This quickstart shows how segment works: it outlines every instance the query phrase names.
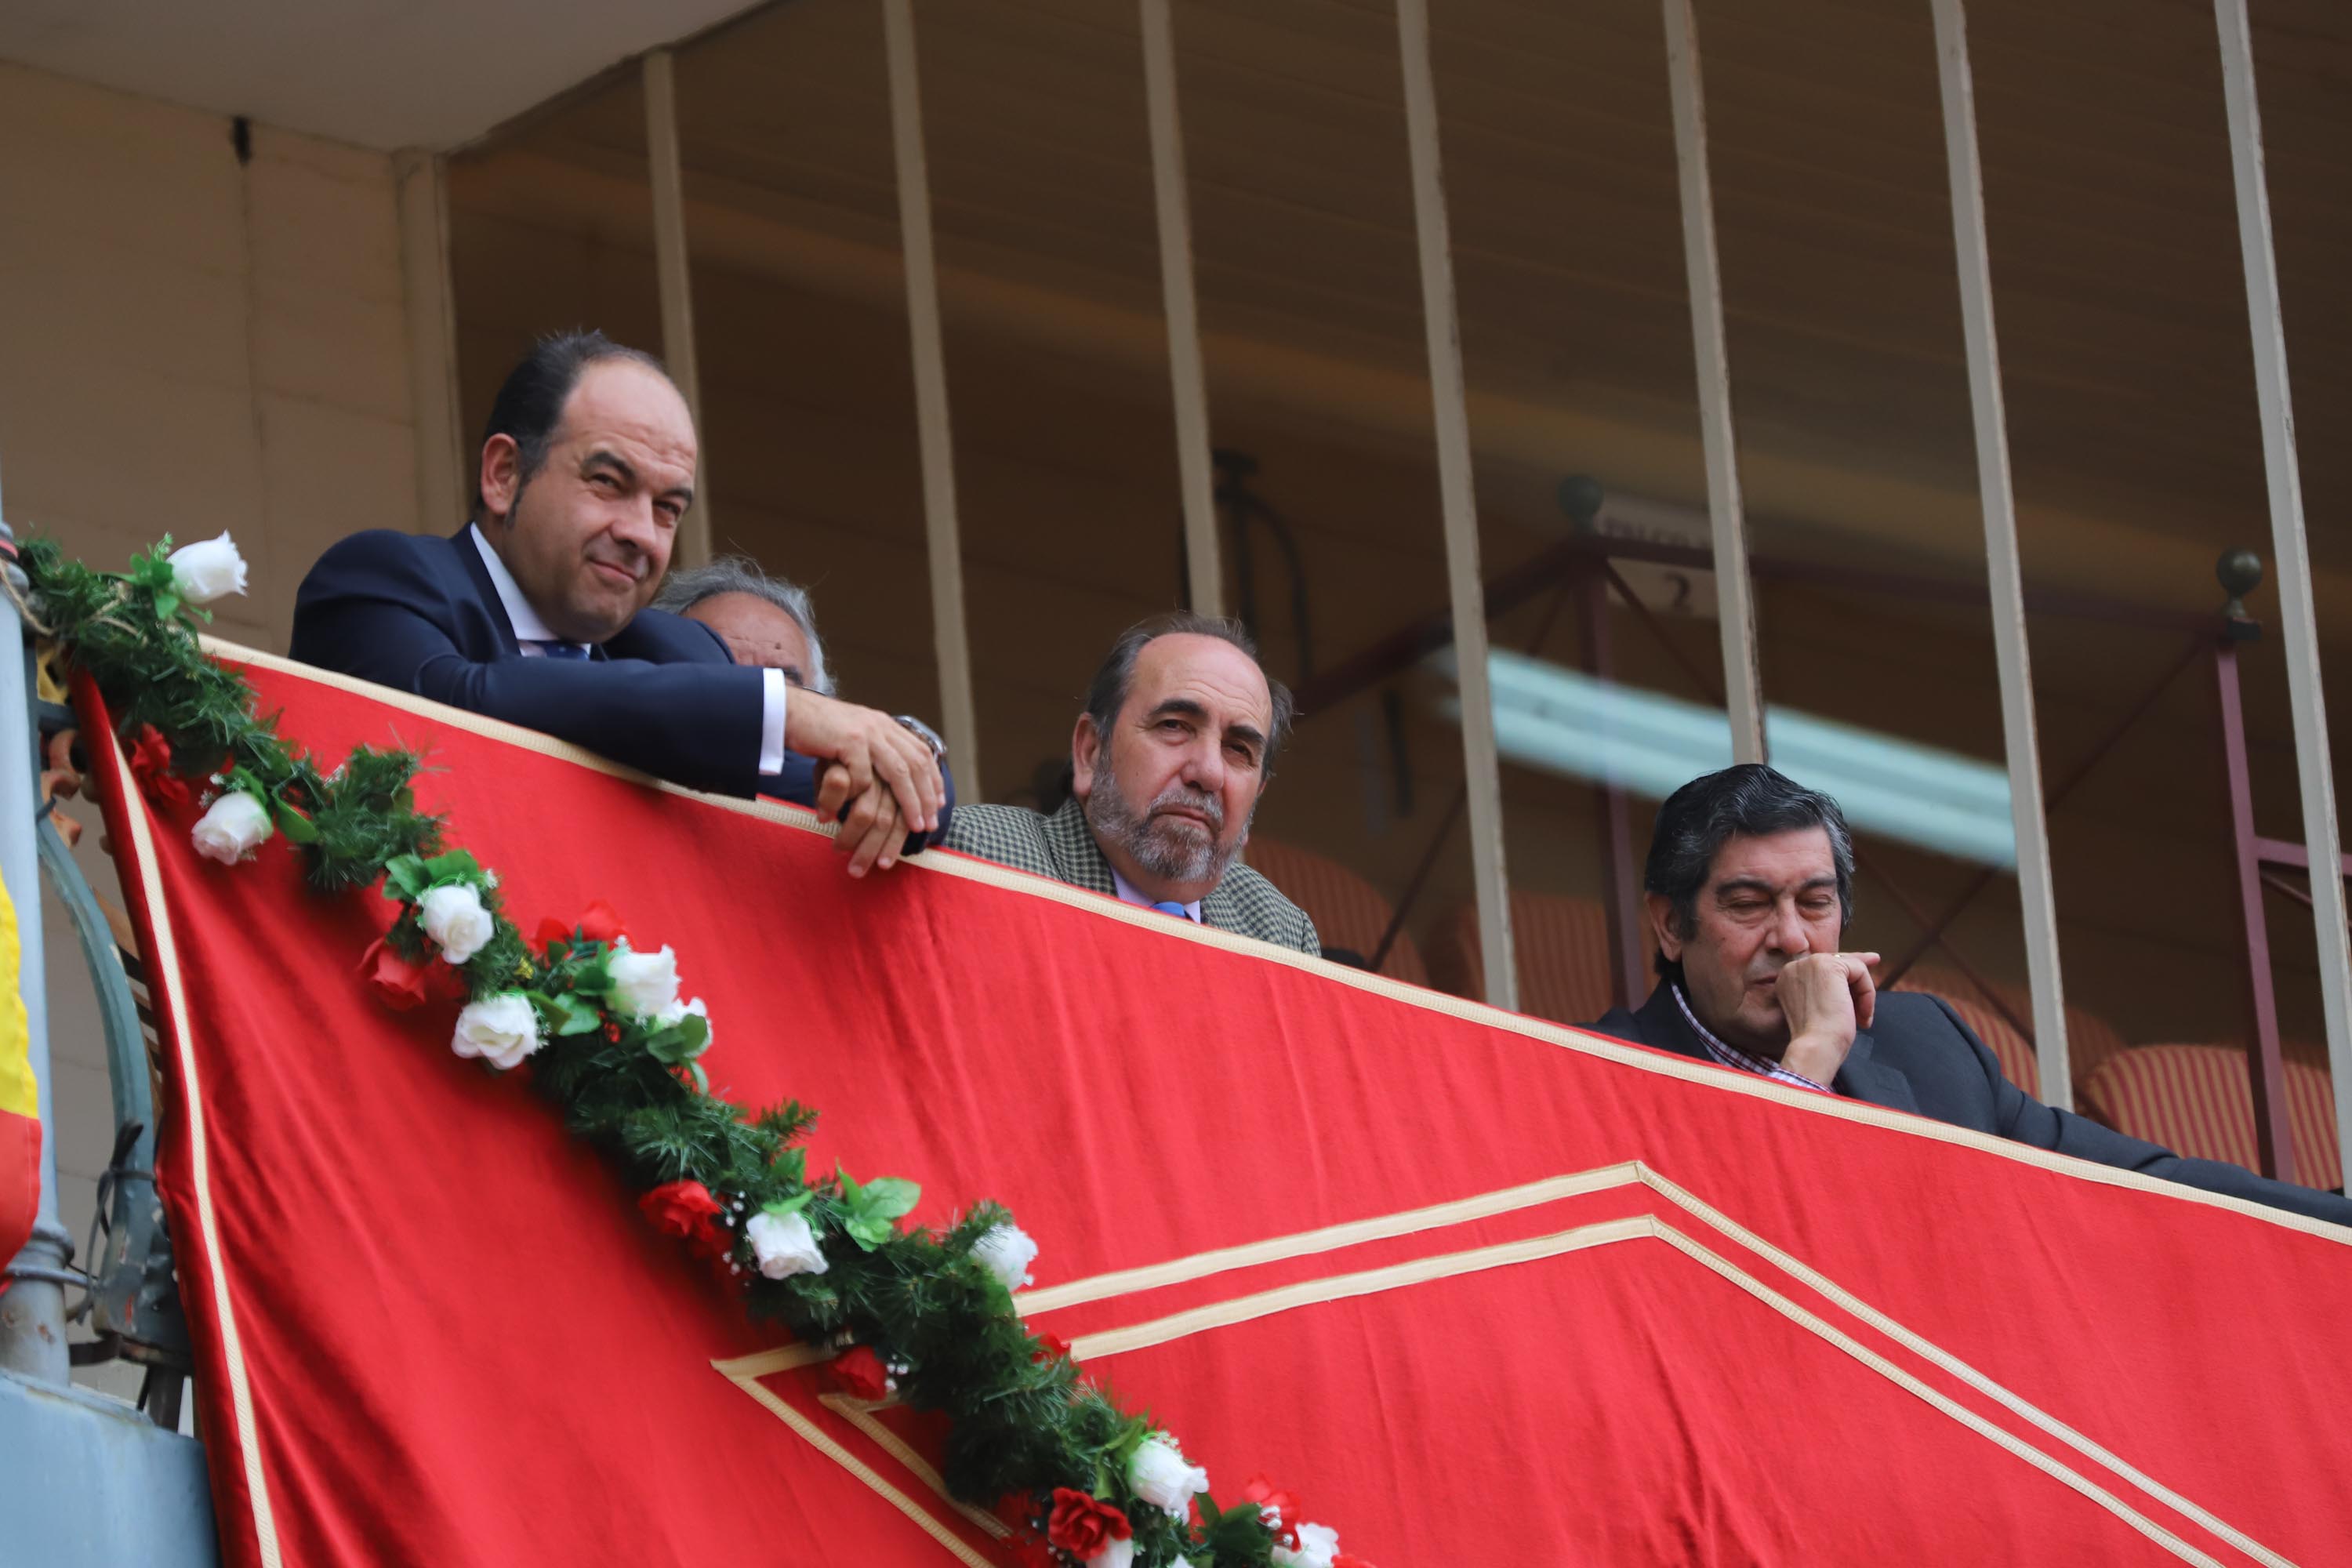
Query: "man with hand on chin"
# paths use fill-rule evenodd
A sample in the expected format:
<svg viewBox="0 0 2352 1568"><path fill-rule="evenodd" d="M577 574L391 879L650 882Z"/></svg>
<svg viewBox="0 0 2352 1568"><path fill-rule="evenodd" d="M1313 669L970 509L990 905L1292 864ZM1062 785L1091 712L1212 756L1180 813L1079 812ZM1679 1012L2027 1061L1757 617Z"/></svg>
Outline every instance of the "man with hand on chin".
<svg viewBox="0 0 2352 1568"><path fill-rule="evenodd" d="M1258 873L1235 862L1291 717L1290 693L1264 674L1247 634L1233 622L1185 613L1148 619L1122 634L1096 676L1073 732L1073 795L1052 816L1013 806L965 805L957 811L945 846L1180 918L1320 955L1313 922Z"/></svg>
<svg viewBox="0 0 2352 1568"><path fill-rule="evenodd" d="M1869 972L1878 954L1840 951L1850 913L1853 848L1837 803L1761 764L1740 764L1685 784L1661 805L1645 870L1645 907L1657 944L1661 983L1639 1010L1613 1009L1589 1029L1803 1089L1916 1113L1995 1136L2342 1224L2352 1224L2352 1203L2334 1194L2270 1180L2227 1163L2183 1157L2036 1100L2005 1079L1994 1056L1941 999L1920 993L1877 994Z"/></svg>
<svg viewBox="0 0 2352 1568"><path fill-rule="evenodd" d="M928 837L941 829L950 799L934 741L889 716L790 686L781 670L740 665L709 626L647 607L669 563L677 523L692 502L699 447L688 407L656 359L589 331L542 339L508 377L495 400L481 451L473 518L452 538L364 531L330 548L298 592L291 651L295 658L554 735L656 776L719 794L773 794L845 818L837 842L855 875L894 863L908 833Z"/></svg>

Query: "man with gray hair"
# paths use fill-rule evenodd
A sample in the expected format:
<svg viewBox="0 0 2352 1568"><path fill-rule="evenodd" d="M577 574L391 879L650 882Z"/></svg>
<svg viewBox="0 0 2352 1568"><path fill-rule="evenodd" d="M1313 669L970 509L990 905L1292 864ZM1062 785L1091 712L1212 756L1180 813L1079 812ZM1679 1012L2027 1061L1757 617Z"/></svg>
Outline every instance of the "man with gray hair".
<svg viewBox="0 0 2352 1568"><path fill-rule="evenodd" d="M1943 1000L1922 993L1877 993L1869 970L1879 955L1840 950L1851 915L1853 856L1850 831L1835 800L1752 763L1705 775L1677 789L1660 807L1645 870L1645 901L1662 981L1639 1010L1613 1009L1588 1029L1813 1092L1836 1095L1918 1114L2008 1140L2342 1224L2352 1224L2352 1204L2335 1194L2266 1179L2228 1163L2185 1157L2038 1101L2005 1078L1993 1054Z"/></svg>
<svg viewBox="0 0 2352 1568"><path fill-rule="evenodd" d="M742 555L730 555L670 574L656 594L653 607L701 623L724 643L738 665L779 670L791 686L832 698L835 689L808 593L793 583L769 575L756 563ZM955 790L940 739L929 726L904 714L897 721L929 744L940 771L944 795L938 832L902 836L897 804L886 795L876 797L871 821L847 847L852 872L863 874L868 867L887 870L901 854L913 854L941 839L955 813ZM806 788L812 799L826 771L810 766L814 775ZM797 799L801 790L785 792Z"/></svg>
<svg viewBox="0 0 2352 1568"><path fill-rule="evenodd" d="M792 686L835 696L808 593L795 584L768 575L756 563L742 555L726 555L702 565L670 573L655 597L653 607L700 622L719 636L741 665L778 668Z"/></svg>
<svg viewBox="0 0 2352 1568"><path fill-rule="evenodd" d="M1201 924L1234 931L1319 956L1321 949L1311 920L1255 871L1235 862L1292 715L1290 693L1263 672L1249 636L1234 622L1182 613L1149 619L1121 634L1095 678L1072 737L1073 794L1052 816L1015 806L964 805L941 840L947 847Z"/></svg>

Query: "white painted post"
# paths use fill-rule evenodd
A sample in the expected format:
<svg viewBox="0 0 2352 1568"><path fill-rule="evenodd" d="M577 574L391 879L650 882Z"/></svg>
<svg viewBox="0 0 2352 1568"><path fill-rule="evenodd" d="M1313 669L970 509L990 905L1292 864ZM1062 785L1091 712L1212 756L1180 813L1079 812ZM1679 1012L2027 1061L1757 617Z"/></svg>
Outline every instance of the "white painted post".
<svg viewBox="0 0 2352 1568"><path fill-rule="evenodd" d="M1186 552L1189 600L1195 612L1213 616L1223 614L1222 558L1213 495L1211 437L1197 316L1186 178L1179 111L1171 0L1139 0L1148 115Z"/></svg>
<svg viewBox="0 0 2352 1568"><path fill-rule="evenodd" d="M1497 752L1488 667L1488 639L1473 479L1466 396L1439 147L1426 0L1398 0L1404 99L1451 604L1459 682L1471 850L1481 938L1486 1000L1516 1011L1517 997L1514 945L1509 910Z"/></svg>
<svg viewBox="0 0 2352 1568"><path fill-rule="evenodd" d="M676 109L674 57L668 49L656 49L644 56L643 73L654 225L654 247L662 329L662 357L688 405L703 447L694 503L680 524L674 548L674 564L688 567L709 560L713 545L708 434L700 398L688 254L684 225L682 167Z"/></svg>
<svg viewBox="0 0 2352 1568"><path fill-rule="evenodd" d="M1756 630L1730 398L1719 265L1715 234L1699 53L1690 0L1663 0L1677 160L1688 293L1692 320L1718 609L1719 637L1734 758L1740 763L1763 763L1769 757Z"/></svg>
<svg viewBox="0 0 2352 1568"><path fill-rule="evenodd" d="M983 800L977 758L977 722L966 619L953 463L911 0L883 0L895 163L913 363L934 632L945 734L962 799Z"/></svg>
<svg viewBox="0 0 2352 1568"><path fill-rule="evenodd" d="M1988 576L2037 1054L2044 1101L2071 1109L2072 1090L2051 868L2032 689L2012 486L1995 330L1970 70L1961 0L1931 0L1937 37L1958 278L1987 544Z"/></svg>
<svg viewBox="0 0 2352 1568"><path fill-rule="evenodd" d="M446 163L439 154L415 149L400 154L395 163L401 236L411 399L416 457L417 531L446 534L471 508L475 467L467 462L457 386L454 295L449 268Z"/></svg>
<svg viewBox="0 0 2352 1568"><path fill-rule="evenodd" d="M2347 908L2315 617L2267 190L2246 0L2214 0L2268 488L2282 641L2290 689L2325 1022L2337 1117L2339 1151L2352 1161L2352 950L2347 950Z"/></svg>

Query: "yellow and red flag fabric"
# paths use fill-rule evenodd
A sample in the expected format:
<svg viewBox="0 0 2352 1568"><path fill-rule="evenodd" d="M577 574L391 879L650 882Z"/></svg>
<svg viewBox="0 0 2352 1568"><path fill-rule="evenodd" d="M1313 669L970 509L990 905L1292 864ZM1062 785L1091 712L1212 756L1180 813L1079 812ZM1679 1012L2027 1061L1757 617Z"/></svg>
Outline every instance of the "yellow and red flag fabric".
<svg viewBox="0 0 2352 1568"><path fill-rule="evenodd" d="M29 1238L39 1205L42 1139L37 1083L30 1060L27 1016L19 987L21 947L13 890L0 885L0 1263L14 1258ZM5 1292L8 1281L0 1277L0 1292Z"/></svg>
<svg viewBox="0 0 2352 1568"><path fill-rule="evenodd" d="M1226 1505L1262 1473L1373 1563L2332 1563L2352 1558L2352 1366L2336 1327L2352 1283L2352 1233L1492 1011L940 853L854 881L801 813L656 787L538 736L254 657L263 704L320 755L394 736L436 753L419 793L489 867L524 931L609 902L639 945L670 944L713 1021L712 1085L743 1102L792 1095L823 1109L813 1158L919 1181L925 1223L982 1196L1003 1200L1045 1246L1022 1308L1125 1401L1176 1433ZM453 1005L388 1011L354 971L392 906L313 897L282 845L231 869L192 852L187 812L151 811L111 753L98 767L156 994L172 1083L161 1168L193 1327L224 1554L231 1564L988 1563L1005 1561L1001 1529L940 1495L928 1424L840 1394L818 1348L781 1344L745 1320L734 1294L646 1226L625 1187L527 1089L449 1053Z"/></svg>

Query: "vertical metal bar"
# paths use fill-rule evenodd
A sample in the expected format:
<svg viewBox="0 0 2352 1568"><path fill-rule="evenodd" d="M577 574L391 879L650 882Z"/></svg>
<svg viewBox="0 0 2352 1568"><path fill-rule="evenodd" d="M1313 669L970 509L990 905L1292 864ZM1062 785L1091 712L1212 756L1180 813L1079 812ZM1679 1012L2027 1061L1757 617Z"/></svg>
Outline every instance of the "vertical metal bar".
<svg viewBox="0 0 2352 1568"><path fill-rule="evenodd" d="M894 153L912 352L935 643L945 734L963 799L984 799L978 764L976 712L966 618L950 430L911 0L883 0Z"/></svg>
<svg viewBox="0 0 2352 1568"><path fill-rule="evenodd" d="M2215 0L2259 408L2268 485L2282 641L2290 689L2312 900L2322 997L2341 1148L2352 1154L2352 951L2347 951L2346 893L2342 878L2326 872L2342 862L2284 341L2269 212L2246 0Z"/></svg>
<svg viewBox="0 0 2352 1568"><path fill-rule="evenodd" d="M1405 110L1455 653L1459 678L1470 839L1487 1002L1516 1011L1517 986L1507 891L1498 761L1488 668L1488 647L1463 363L1441 163L1426 0L1397 0Z"/></svg>
<svg viewBox="0 0 2352 1568"><path fill-rule="evenodd" d="M654 248L662 330L662 354L672 378L688 403L703 446L695 500L680 525L674 548L675 563L691 566L709 560L713 540L707 427L700 396L688 252L684 226L682 166L676 108L674 56L668 49L656 49L644 56L643 74L653 212Z"/></svg>
<svg viewBox="0 0 2352 1568"><path fill-rule="evenodd" d="M1690 0L1662 0L1680 189L1680 201L1706 476L1727 711L1736 762L1762 763L1768 757L1765 716L1730 396L1719 264L1715 234L1699 53Z"/></svg>
<svg viewBox="0 0 2352 1568"><path fill-rule="evenodd" d="M2249 1077L2262 1173L2284 1181L2295 1181L2296 1163L2287 1110L2258 850L2256 845L2236 649L2226 640L2215 646L2214 655L2223 761L2246 964L2247 998L2253 1032L2249 1046Z"/></svg>
<svg viewBox="0 0 2352 1568"><path fill-rule="evenodd" d="M18 939L18 972L0 974L0 986L16 986L26 1010L28 1063L36 1080L41 1145L37 1163L38 1194L33 1232L10 1266L30 1271L14 1278L0 1297L0 1369L39 1382L63 1386L71 1376L65 1329L63 1290L58 1280L72 1258L73 1242L61 1223L58 1206L53 1085L47 1031L42 893L36 837L39 763L31 718L32 666L26 645L27 630L7 596L0 595L0 879L14 910ZM0 565L21 592L25 580L15 564L12 552ZM0 521L0 542L14 537Z"/></svg>
<svg viewBox="0 0 2352 1568"><path fill-rule="evenodd" d="M1600 786L1601 812L1596 825L1611 963L1612 1000L1621 1007L1638 1007L1649 990L1644 974L1641 890L1632 858L1632 818L1625 791L1610 783ZM1580 570L1576 580L1579 616L1579 652L1584 672L1603 682L1613 682L1613 643L1609 624L1611 606L1609 568L1604 561L1600 570Z"/></svg>
<svg viewBox="0 0 2352 1568"><path fill-rule="evenodd" d="M1937 37L1959 286L1986 536L1988 574L2036 1047L2045 1100L2062 1109L2072 1109L2072 1088L2059 960L2055 910L2033 706L2013 496L1995 331L1970 69L1960 0L1931 0Z"/></svg>
<svg viewBox="0 0 2352 1568"><path fill-rule="evenodd" d="M1223 615L1223 573L1213 480L1211 437L1198 324L1186 176L1179 111L1171 0L1139 0L1147 105L1186 552L1189 603L1199 614Z"/></svg>
<svg viewBox="0 0 2352 1568"><path fill-rule="evenodd" d="M438 153L412 150L399 155L395 166L400 220L412 416L415 444L419 531L445 533L470 507L475 475L466 460L457 385L454 296L449 264L446 160Z"/></svg>

